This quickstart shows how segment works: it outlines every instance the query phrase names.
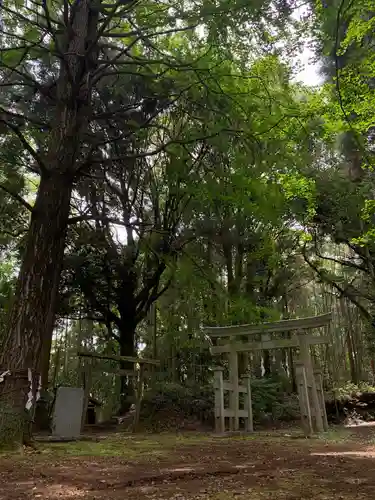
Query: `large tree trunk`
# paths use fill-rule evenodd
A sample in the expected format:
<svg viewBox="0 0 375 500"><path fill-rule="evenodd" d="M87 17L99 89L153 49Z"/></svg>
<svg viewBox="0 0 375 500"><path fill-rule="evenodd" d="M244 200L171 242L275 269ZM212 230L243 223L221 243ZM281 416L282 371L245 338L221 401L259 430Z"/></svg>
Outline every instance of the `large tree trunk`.
<svg viewBox="0 0 375 500"><path fill-rule="evenodd" d="M53 330L55 310L61 267L63 256L72 185L72 181L68 182L59 175L52 176L42 177L31 221L14 301L10 316L8 335L3 350L0 366L11 371L11 375L5 378L5 383L0 384L1 411L0 416L0 440L20 442L22 436L26 393L28 389L27 379L16 376L29 368L36 372L40 371L40 358L43 341L48 342Z"/></svg>
<svg viewBox="0 0 375 500"><path fill-rule="evenodd" d="M0 441L8 443L21 442L24 425L24 415L25 401L28 384L24 377L25 370L29 368L37 371L41 370L40 359L43 341L52 335L60 274L62 265L71 194L77 169L76 163L80 153L82 138L88 127L91 99L91 77L97 65L97 36L99 11L90 0L82 0L74 3L74 14L70 18L70 25L65 28L66 37L62 47L60 71L56 84L56 98L51 110L54 114L48 139L46 150L40 152L39 167L42 175L28 233L25 252L21 266L15 297L10 316L8 335L0 363L0 367L11 369L11 373L0 386ZM95 47L87 53L87 47ZM22 378L16 376L23 372Z"/></svg>

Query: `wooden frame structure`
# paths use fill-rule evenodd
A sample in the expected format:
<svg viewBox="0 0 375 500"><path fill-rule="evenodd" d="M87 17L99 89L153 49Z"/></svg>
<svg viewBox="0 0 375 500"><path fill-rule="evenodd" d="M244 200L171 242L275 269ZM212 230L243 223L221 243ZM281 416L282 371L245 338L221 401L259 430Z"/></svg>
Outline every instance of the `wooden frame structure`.
<svg viewBox="0 0 375 500"><path fill-rule="evenodd" d="M120 376L127 376L136 381L136 389L135 393L136 399L136 405L133 423L133 433L137 430L139 422L141 407L142 403L145 368L146 365L151 366L157 366L160 364L160 360L114 355L104 355L89 351L79 350L76 355L80 358L98 359L114 361L120 363L125 362L133 364L133 370L117 369L105 370ZM92 384L91 375L91 367L85 366L83 372L84 388L85 394L82 421L82 427L84 423ZM140 366L137 370L136 365Z"/></svg>
<svg viewBox="0 0 375 500"><path fill-rule="evenodd" d="M311 435L314 431L321 432L328 429L321 372L314 368L310 350L311 345L328 344L328 338L323 336L315 336L305 331L326 326L331 322L332 314L328 313L323 315L298 319L285 320L257 325L244 325L221 327L205 327L204 331L216 345L211 346L211 354L216 355L227 354L229 362L229 381L223 381L223 368L219 367L214 369L215 411L216 431L222 433L226 430L225 419L229 418L229 431L239 431L239 418L245 419L245 429L249 432L253 431L250 375L246 374L242 376L243 384L239 383L238 354L258 351L291 348L299 348L299 358L295 363L295 370L301 414L302 427L306 435ZM271 339L271 334L291 332L288 338ZM224 408L224 391L229 391L229 408ZM244 409L240 410L240 393L244 393ZM249 337L257 335L260 339L255 341L250 341ZM247 338L247 341L238 341L238 339Z"/></svg>

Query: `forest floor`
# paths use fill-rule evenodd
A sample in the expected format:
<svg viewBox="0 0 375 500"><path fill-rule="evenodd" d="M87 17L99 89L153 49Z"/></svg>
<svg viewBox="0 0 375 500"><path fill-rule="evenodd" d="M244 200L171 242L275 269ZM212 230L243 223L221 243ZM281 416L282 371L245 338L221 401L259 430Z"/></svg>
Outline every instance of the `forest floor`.
<svg viewBox="0 0 375 500"><path fill-rule="evenodd" d="M245 436L218 437L213 435L192 433L133 436L118 434L98 437L98 441L85 441L70 443L42 443L37 452L27 452L23 455L0 455L0 500L38 499L45 500L124 500L166 499L171 500L273 500L315 499L320 500L369 500L374 498L375 484L375 427L365 426L349 429L336 429L312 439L304 439L294 431L261 432Z"/></svg>

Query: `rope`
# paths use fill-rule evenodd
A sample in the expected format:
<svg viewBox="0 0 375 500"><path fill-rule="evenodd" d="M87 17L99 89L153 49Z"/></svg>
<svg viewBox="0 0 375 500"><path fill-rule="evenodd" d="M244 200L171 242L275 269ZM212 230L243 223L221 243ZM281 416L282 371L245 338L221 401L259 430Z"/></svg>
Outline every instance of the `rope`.
<svg viewBox="0 0 375 500"><path fill-rule="evenodd" d="M4 382L5 378L7 375L11 375L11 371L9 370L7 370L0 374L0 383Z"/></svg>

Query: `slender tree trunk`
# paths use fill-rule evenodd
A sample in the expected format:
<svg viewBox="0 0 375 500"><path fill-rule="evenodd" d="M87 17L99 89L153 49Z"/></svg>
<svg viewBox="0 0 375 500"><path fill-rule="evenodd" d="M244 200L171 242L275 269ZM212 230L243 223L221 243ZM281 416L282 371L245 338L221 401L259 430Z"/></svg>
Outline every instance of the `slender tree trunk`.
<svg viewBox="0 0 375 500"><path fill-rule="evenodd" d="M358 378L356 367L355 352L352 334L353 329L352 326L352 319L350 313L350 306L345 299L346 298L341 298L340 300L341 318L345 320L343 323L344 331L346 331L345 336L345 341L349 364L350 378L352 383L357 384L359 379Z"/></svg>
<svg viewBox="0 0 375 500"><path fill-rule="evenodd" d="M296 393L297 391L297 385L295 375L294 365L293 348L288 348L284 350L284 357L285 369L288 364L288 370L284 370L289 373L291 388L291 392ZM285 290L282 300L282 319L290 319L289 302L289 298L287 294L287 290ZM287 332L284 334L285 338L291 338L291 332Z"/></svg>
<svg viewBox="0 0 375 500"><path fill-rule="evenodd" d="M53 372L51 384L53 390L55 390L60 368L61 348L61 343L59 342L58 346L56 340L56 349L54 355L54 359Z"/></svg>
<svg viewBox="0 0 375 500"><path fill-rule="evenodd" d="M41 366L40 370L41 374L41 384L44 391L47 391L49 384L49 375L50 361L52 342L52 335L46 337L43 341L42 349L41 362Z"/></svg>
<svg viewBox="0 0 375 500"><path fill-rule="evenodd" d="M64 376L65 380L68 376L69 368L69 358L70 338L70 333L68 325L68 321L66 318L64 322L65 323L64 328L65 332L64 333Z"/></svg>
<svg viewBox="0 0 375 500"><path fill-rule="evenodd" d="M353 345L350 331L348 328L346 335L346 339L347 349L349 361L350 373L351 381L353 384L357 384L358 382L357 374L356 369L356 365L353 352Z"/></svg>
<svg viewBox="0 0 375 500"><path fill-rule="evenodd" d="M175 383L179 383L180 381L180 369L177 357L176 339L174 337L172 345L171 346L171 375L170 380L174 382Z"/></svg>
<svg viewBox="0 0 375 500"><path fill-rule="evenodd" d="M157 359L157 306L156 302L154 302L151 307L149 313L149 326L151 339L152 351L152 355L153 359Z"/></svg>
<svg viewBox="0 0 375 500"><path fill-rule="evenodd" d="M120 332L120 356L135 356L135 347L134 343L135 335L135 327L131 327L129 322L125 322ZM131 399L134 394L134 388L132 384L133 381L128 376L121 376L120 393L120 405L119 414L122 415L126 414L129 410L131 406ZM135 369L133 363L123 362L119 364L121 369L131 370Z"/></svg>
<svg viewBox="0 0 375 500"><path fill-rule="evenodd" d="M48 402L49 376L50 361L51 355L52 339L53 335L47 335L42 344L41 362L40 366L41 382L41 393L39 401L36 404L34 420L34 428L41 431L48 430L50 427Z"/></svg>

